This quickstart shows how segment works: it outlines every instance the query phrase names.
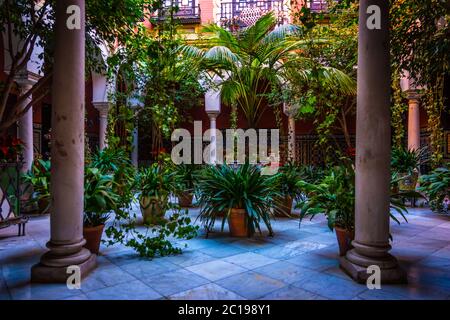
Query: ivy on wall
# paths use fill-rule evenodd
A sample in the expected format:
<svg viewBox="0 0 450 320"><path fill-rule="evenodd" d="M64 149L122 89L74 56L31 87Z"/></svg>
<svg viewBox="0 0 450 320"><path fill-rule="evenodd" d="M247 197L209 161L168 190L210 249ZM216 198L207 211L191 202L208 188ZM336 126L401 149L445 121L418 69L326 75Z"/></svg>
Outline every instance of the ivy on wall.
<svg viewBox="0 0 450 320"><path fill-rule="evenodd" d="M402 148L404 143L406 129L404 125L403 116L408 109L408 107L404 100L404 94L400 86L400 79L399 72L392 72L392 82L391 86L393 94L392 100L391 113L392 134L393 146L398 148Z"/></svg>

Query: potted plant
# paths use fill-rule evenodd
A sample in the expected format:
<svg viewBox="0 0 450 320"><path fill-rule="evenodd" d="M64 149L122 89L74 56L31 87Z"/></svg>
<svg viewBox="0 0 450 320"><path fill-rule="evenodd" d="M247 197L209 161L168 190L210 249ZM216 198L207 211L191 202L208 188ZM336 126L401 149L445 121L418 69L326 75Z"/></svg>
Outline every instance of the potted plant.
<svg viewBox="0 0 450 320"><path fill-rule="evenodd" d="M301 211L300 220L308 216L312 218L318 214L326 214L329 229L335 231L339 247L339 252L342 257L345 253L352 248L351 243L354 238L355 227L354 223L355 211L355 174L353 166L350 162L344 160L344 164L330 169L327 174L321 181L316 184L307 182L302 180L298 182L299 187L303 189L307 195L307 199L299 203ZM400 223L400 222L391 210L401 215L406 222L405 214L407 210L401 198L411 196L413 192L401 192L399 193L391 193L390 200L390 216L395 222ZM392 179L391 184L396 182Z"/></svg>
<svg viewBox="0 0 450 320"><path fill-rule="evenodd" d="M415 190L418 179L419 173L418 169L422 162L421 160L424 153L424 149L412 150L405 148L395 148L392 150L391 161L391 166L392 170L396 173L398 180L398 185L399 190L404 191L410 191ZM397 186L394 186L394 190L397 187Z"/></svg>
<svg viewBox="0 0 450 320"><path fill-rule="evenodd" d="M102 174L112 175L114 181L113 186L114 192L120 196L120 200L118 206L127 208L134 199L136 170L132 164L129 156L124 148L118 146L114 148L109 147L94 153L88 158L88 165L91 167L98 168Z"/></svg>
<svg viewBox="0 0 450 320"><path fill-rule="evenodd" d="M38 211L41 215L42 214L48 213L50 206L50 180L51 172L50 174L51 165L50 161L41 159L37 159L33 164L32 169L28 172L23 174L22 177L23 182L27 189L23 193L27 193L28 188L32 188L33 193L31 199L30 197L31 204L37 203Z"/></svg>
<svg viewBox="0 0 450 320"><path fill-rule="evenodd" d="M354 171L352 167L348 165L346 166L339 166L332 168L328 174L317 184L310 183L305 181L299 181L297 185L306 192L308 198L304 201L299 203L301 210L300 220L308 216L312 218L318 214L325 214L328 222L328 227L336 232L340 255L345 255L348 250L351 249L351 242L354 238L354 210L355 199L354 176Z"/></svg>
<svg viewBox="0 0 450 320"><path fill-rule="evenodd" d="M175 167L174 172L175 176L174 176L176 183L177 195L179 200L179 204L181 208L188 207L192 207L192 203L194 194L194 184L196 180L196 174L198 170L198 165L192 164L180 164Z"/></svg>
<svg viewBox="0 0 450 320"><path fill-rule="evenodd" d="M93 253L98 254L103 230L106 222L110 217L109 213L116 208L116 205L120 198L118 194L114 192L113 186L114 182L112 176L103 174L101 172L98 168L91 168L89 167L85 169L85 181L84 204L84 214L83 235L86 240L85 247Z"/></svg>
<svg viewBox="0 0 450 320"><path fill-rule="evenodd" d="M274 212L278 216L290 216L292 209L293 201L298 199L301 193L301 190L297 184L297 183L301 178L300 167L292 162L288 162L281 167L279 176L280 180L281 191L282 197L278 199L279 203L278 209Z"/></svg>
<svg viewBox="0 0 450 320"><path fill-rule="evenodd" d="M428 198L429 204L432 210L439 212L444 211L448 212L448 206L450 191L450 172L449 168L445 167L441 167L434 170L428 175L424 175L420 177L420 186L418 190L425 193L426 197Z"/></svg>
<svg viewBox="0 0 450 320"><path fill-rule="evenodd" d="M247 163L234 168L228 165L210 166L204 169L198 185L199 192L199 202L202 208L199 217L207 231L211 230L214 226L217 217L222 218L222 231L226 222L228 222L231 236L238 237L249 237L253 235L257 229L261 233L260 226L263 221L271 236L273 233L270 221L272 208L276 206L274 199L280 196L279 187L279 179L278 175L268 176L262 175L260 169L256 166Z"/></svg>
<svg viewBox="0 0 450 320"><path fill-rule="evenodd" d="M148 225L161 224L164 220L165 213L168 208L170 193L175 190L174 181L174 172L169 171L168 167L154 163L151 167L143 169L139 173L137 178L138 188L140 188L139 202L141 211L144 219L144 224Z"/></svg>

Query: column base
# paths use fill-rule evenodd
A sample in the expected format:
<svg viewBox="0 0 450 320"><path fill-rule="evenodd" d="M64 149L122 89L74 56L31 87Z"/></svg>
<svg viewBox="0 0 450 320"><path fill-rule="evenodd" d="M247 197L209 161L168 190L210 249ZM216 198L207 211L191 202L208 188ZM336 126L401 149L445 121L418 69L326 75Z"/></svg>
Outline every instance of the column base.
<svg viewBox="0 0 450 320"><path fill-rule="evenodd" d="M405 271L396 263L393 267L387 268L383 268L384 261L382 260L378 263L373 261L372 265L379 265L381 272L381 284L407 284L407 275ZM355 281L362 284L366 284L368 277L372 276L367 271L367 267L356 264L348 259L346 256L340 258L340 268L346 273ZM393 256L389 255L389 259L387 260L395 259Z"/></svg>
<svg viewBox="0 0 450 320"><path fill-rule="evenodd" d="M68 278L71 274L66 272L68 266L60 267L53 267L38 263L31 268L31 282L40 283L66 283ZM81 278L83 278L93 270L97 266L96 259L96 254L91 254L88 259L81 263L76 265L80 268Z"/></svg>

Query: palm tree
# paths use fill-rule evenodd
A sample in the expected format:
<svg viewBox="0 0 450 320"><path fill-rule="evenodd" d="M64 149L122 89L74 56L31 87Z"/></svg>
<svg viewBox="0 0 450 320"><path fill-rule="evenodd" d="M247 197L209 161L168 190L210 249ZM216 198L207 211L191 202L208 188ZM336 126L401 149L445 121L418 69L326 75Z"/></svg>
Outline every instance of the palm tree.
<svg viewBox="0 0 450 320"><path fill-rule="evenodd" d="M256 127L263 113L263 108L266 103L266 94L273 88L283 88L292 79L308 82L315 76L323 76L323 83L330 84L346 92L354 91L354 81L339 70L321 64L302 55L302 50L307 41L302 38L302 33L299 27L289 24L277 26L277 21L273 13L269 12L261 17L255 24L237 33L233 33L223 28L213 24L205 27L204 31L213 35L205 42L199 42L195 45L186 45L182 46L182 52L202 63L203 69L222 78L221 89L222 101L229 105L239 107L243 112L248 122L248 126L252 128Z"/></svg>

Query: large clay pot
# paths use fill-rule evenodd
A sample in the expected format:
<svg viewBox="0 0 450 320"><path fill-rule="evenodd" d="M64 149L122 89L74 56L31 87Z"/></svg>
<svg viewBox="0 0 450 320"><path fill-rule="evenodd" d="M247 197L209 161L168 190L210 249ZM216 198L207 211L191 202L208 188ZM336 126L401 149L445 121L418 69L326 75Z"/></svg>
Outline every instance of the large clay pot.
<svg viewBox="0 0 450 320"><path fill-rule="evenodd" d="M102 234L104 229L104 225L98 225L100 226L90 227L83 227L83 237L85 238L86 242L87 243L83 246L88 249L89 249L91 253L96 254L100 253L99 252L100 245Z"/></svg>
<svg viewBox="0 0 450 320"><path fill-rule="evenodd" d="M293 199L291 196L287 195L278 200L278 206L277 210L274 210L275 216L280 217L288 217L291 215L293 203Z"/></svg>
<svg viewBox="0 0 450 320"><path fill-rule="evenodd" d="M247 214L245 209L233 208L230 212L228 219L228 222L231 236L236 237L248 237L249 233L247 221Z"/></svg>
<svg viewBox="0 0 450 320"><path fill-rule="evenodd" d="M339 252L340 256L344 256L347 252L353 248L351 244L351 243L354 239L354 231L350 231L346 229L338 227L333 228L335 231L339 247Z"/></svg>
<svg viewBox="0 0 450 320"><path fill-rule="evenodd" d="M419 175L420 174L416 171L412 171L414 172L412 174L408 174L404 173L405 174L400 174L398 175L402 178L399 182L399 190L402 191L414 191L416 187Z"/></svg>
<svg viewBox="0 0 450 320"><path fill-rule="evenodd" d="M141 197L140 202L140 207L144 222L145 225L151 225L162 224L165 220L164 218L167 206L167 198L149 197Z"/></svg>
<svg viewBox="0 0 450 320"><path fill-rule="evenodd" d="M182 208L186 208L192 207L193 198L193 194L189 192L184 192L180 194L178 198L179 200L179 204Z"/></svg>

